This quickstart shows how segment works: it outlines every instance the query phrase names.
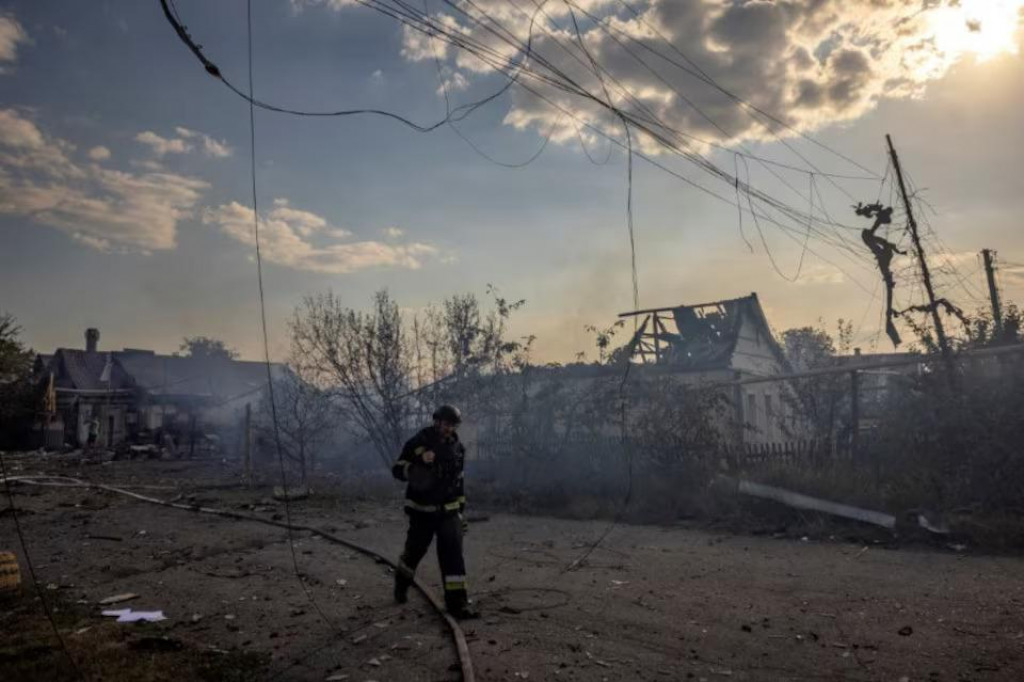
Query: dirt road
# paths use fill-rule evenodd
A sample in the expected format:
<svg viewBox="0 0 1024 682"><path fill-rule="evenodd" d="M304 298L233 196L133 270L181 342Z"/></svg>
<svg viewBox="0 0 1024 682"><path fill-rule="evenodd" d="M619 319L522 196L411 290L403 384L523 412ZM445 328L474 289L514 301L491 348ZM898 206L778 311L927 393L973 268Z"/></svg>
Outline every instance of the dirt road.
<svg viewBox="0 0 1024 682"><path fill-rule="evenodd" d="M607 524L493 514L472 526L466 540L472 591L484 617L465 626L479 680L1024 680L1024 559L891 550L840 543L719 535L693 529L619 526L577 571L564 569ZM403 608L392 604L388 567L305 534L294 534L294 559L284 530L168 509L92 491L18 488L17 503L41 583L60 609L60 626L84 674L91 679L121 679L111 667L144 661L147 671L124 679L228 679L223 674L189 673L175 663L186 652L228 659L244 652L252 669L237 679L457 681L456 655L441 622L420 597ZM58 472L97 480L166 486L146 493L161 497L193 494L199 503L280 519L284 505L267 500L269 490L231 487L231 472L198 471L181 462L86 467ZM404 533L404 516L391 504L351 501L326 487L311 500L291 505L294 521L323 527L393 556L398 554ZM169 620L154 624L120 625L102 617L97 601L124 592L140 596L115 608L162 609ZM28 647L52 644L41 627L37 639L3 647L0 662L19 679L39 679L39 668L26 663ZM0 621L5 636L38 614L38 603L25 598ZM19 549L9 512L0 517L0 549ZM437 564L430 558L421 576L439 590ZM295 576L296 563L312 602ZM25 463L19 473L39 470Z"/></svg>

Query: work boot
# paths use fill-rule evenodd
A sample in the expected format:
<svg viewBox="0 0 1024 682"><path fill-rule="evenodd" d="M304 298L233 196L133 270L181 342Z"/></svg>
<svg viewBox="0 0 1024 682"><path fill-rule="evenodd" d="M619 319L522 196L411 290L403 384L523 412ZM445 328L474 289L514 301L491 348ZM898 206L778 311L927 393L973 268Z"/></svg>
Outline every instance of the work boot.
<svg viewBox="0 0 1024 682"><path fill-rule="evenodd" d="M460 598L446 599L446 609L453 618L460 621L479 618L479 612L473 608L467 597L463 596Z"/></svg>
<svg viewBox="0 0 1024 682"><path fill-rule="evenodd" d="M396 603L401 604L407 603L408 599L408 592L410 585L410 581L406 578L400 575L396 575L394 586L394 598Z"/></svg>

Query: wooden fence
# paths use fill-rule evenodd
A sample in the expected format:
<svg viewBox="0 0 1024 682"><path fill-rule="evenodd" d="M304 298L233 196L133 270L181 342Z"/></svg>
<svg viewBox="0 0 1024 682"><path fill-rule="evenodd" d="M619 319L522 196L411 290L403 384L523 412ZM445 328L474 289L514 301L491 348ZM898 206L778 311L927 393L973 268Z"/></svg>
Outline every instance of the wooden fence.
<svg viewBox="0 0 1024 682"><path fill-rule="evenodd" d="M731 471L755 471L760 469L793 466L812 468L822 468L838 463L869 466L873 467L877 465L874 439L862 434L855 444L851 441L803 440L745 445L723 448L720 452L720 458L725 468Z"/></svg>

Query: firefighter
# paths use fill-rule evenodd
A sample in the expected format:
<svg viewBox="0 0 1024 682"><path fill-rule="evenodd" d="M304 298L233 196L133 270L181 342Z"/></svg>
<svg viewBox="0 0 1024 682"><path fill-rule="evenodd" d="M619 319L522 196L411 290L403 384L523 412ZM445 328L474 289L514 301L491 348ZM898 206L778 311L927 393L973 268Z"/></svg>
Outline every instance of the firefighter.
<svg viewBox="0 0 1024 682"><path fill-rule="evenodd" d="M458 619L474 618L478 614L471 608L467 594L465 565L462 550L462 538L466 530L463 470L465 451L456 430L461 422L461 415L458 409L450 405L442 405L433 413L433 425L421 430L407 442L392 469L393 476L398 480L407 482L405 508L409 523L405 545L396 574L394 596L397 603L405 603L418 565L427 552L435 534L437 538L437 552L444 585L445 605L450 614Z"/></svg>

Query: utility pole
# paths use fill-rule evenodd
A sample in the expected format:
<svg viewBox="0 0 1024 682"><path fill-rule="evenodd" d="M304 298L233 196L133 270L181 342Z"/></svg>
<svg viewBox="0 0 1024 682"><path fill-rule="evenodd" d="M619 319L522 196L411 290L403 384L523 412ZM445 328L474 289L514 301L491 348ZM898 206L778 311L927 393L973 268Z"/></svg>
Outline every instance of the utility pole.
<svg viewBox="0 0 1024 682"><path fill-rule="evenodd" d="M851 457L856 465L860 449L860 374L858 370L851 370L850 375L851 401Z"/></svg>
<svg viewBox="0 0 1024 682"><path fill-rule="evenodd" d="M995 252L989 249L984 249L982 252L987 279L992 309L996 338L1001 338L1002 334L1002 321L1001 306L998 289L996 285L994 259L995 261Z"/></svg>
<svg viewBox="0 0 1024 682"><path fill-rule="evenodd" d="M245 406L243 453L243 457L244 477L248 486L252 486L252 434L251 436L252 427L251 404L247 402Z"/></svg>
<svg viewBox="0 0 1024 682"><path fill-rule="evenodd" d="M952 355L941 317L939 313L934 289L924 250L919 237L918 228L913 212L909 196L905 184L899 160L890 135L886 134L886 138L894 170L897 176L902 198L907 215L908 225L918 258L924 284L929 300L929 307L933 320L940 349L952 377Z"/></svg>

